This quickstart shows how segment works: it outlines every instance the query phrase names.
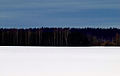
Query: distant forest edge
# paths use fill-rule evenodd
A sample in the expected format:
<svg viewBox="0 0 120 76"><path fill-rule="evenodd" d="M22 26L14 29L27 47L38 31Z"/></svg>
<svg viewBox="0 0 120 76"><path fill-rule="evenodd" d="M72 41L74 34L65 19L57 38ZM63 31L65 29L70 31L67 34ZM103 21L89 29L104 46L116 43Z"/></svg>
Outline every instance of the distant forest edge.
<svg viewBox="0 0 120 76"><path fill-rule="evenodd" d="M120 46L120 29L114 28L104 29L106 28L37 28L21 29L2 29L1 27L0 32L0 45L3 46Z"/></svg>

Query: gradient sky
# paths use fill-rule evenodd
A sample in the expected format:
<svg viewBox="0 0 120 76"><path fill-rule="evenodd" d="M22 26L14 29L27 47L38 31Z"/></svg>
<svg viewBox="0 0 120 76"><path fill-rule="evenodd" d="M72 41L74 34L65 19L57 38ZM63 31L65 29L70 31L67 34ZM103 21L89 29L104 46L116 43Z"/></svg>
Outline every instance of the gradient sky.
<svg viewBox="0 0 120 76"><path fill-rule="evenodd" d="M48 27L46 26L51 27L120 27L120 0L0 0L0 27Z"/></svg>

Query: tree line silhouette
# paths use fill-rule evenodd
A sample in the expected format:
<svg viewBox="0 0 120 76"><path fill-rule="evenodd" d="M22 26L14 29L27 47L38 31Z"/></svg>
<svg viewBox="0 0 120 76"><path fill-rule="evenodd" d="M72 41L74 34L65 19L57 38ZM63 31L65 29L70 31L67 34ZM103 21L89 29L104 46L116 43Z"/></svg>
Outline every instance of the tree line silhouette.
<svg viewBox="0 0 120 76"><path fill-rule="evenodd" d="M119 46L120 44L120 29L114 28L104 29L106 28L37 28L21 29L5 29L1 28L0 31L0 45L3 46Z"/></svg>

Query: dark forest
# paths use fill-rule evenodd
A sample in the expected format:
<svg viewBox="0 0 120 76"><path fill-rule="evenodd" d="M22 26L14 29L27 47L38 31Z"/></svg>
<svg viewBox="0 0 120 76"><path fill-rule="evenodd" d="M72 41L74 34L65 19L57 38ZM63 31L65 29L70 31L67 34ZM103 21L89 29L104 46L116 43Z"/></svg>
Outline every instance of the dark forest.
<svg viewBox="0 0 120 76"><path fill-rule="evenodd" d="M0 32L0 46L120 46L120 29L114 28L102 29L104 28L37 28L21 29L2 29L1 27Z"/></svg>

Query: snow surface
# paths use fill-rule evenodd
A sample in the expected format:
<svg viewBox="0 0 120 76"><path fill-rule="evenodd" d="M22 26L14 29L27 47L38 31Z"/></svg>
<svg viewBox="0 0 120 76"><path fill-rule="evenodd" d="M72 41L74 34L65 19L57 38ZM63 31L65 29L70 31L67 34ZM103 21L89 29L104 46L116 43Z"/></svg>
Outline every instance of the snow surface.
<svg viewBox="0 0 120 76"><path fill-rule="evenodd" d="M120 48L108 48L100 47L82 48L66 48L68 47L63 48L43 47L11 47L7 46L9 47L0 47L0 76L120 76Z"/></svg>

